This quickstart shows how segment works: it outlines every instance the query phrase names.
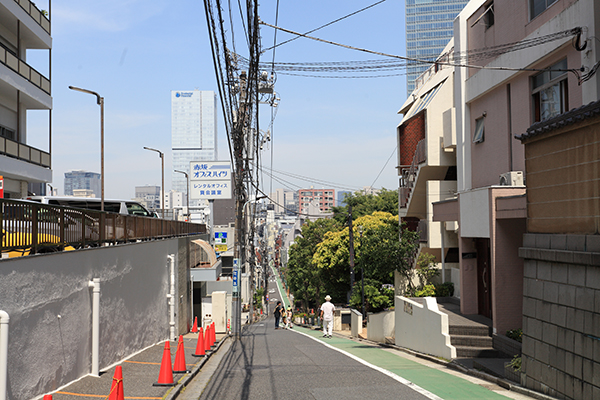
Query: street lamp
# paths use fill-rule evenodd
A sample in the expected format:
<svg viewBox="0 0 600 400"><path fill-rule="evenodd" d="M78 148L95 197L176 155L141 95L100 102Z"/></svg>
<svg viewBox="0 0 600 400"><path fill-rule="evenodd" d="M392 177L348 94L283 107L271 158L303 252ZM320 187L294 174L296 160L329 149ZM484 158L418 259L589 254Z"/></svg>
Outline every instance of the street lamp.
<svg viewBox="0 0 600 400"><path fill-rule="evenodd" d="M100 105L101 117L100 123L101 145L101 201L101 211L104 211L104 148L104 98L97 93L93 91L88 90L72 86L69 86L69 89L93 95L97 97L97 104Z"/></svg>
<svg viewBox="0 0 600 400"><path fill-rule="evenodd" d="M187 183L186 196L187 213L188 221L189 222L190 217L190 213L189 194L190 189L189 186L189 176L186 172L178 170L174 170L174 172L176 172L184 174L186 178Z"/></svg>
<svg viewBox="0 0 600 400"><path fill-rule="evenodd" d="M162 219L166 218L165 217L164 212L164 153L156 149L151 148L147 147L144 147L144 149L157 152L158 153L161 160L162 184L161 182L161 201L160 199L161 209Z"/></svg>
<svg viewBox="0 0 600 400"><path fill-rule="evenodd" d="M362 288L362 314L365 321L367 317L365 313L365 299L364 278L364 269L362 257L361 258L360 262L361 268ZM362 246L362 242L363 226L359 224L360 242L361 248Z"/></svg>

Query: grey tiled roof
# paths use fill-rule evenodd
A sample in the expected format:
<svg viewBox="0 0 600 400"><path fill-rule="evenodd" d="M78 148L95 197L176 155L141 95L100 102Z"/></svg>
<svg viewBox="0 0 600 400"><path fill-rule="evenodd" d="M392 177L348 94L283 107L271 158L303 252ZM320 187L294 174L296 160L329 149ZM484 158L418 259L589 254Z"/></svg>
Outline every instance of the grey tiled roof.
<svg viewBox="0 0 600 400"><path fill-rule="evenodd" d="M600 101L596 101L569 111L547 120L538 122L530 126L524 134L520 135L515 135L515 138L522 141L553 130L579 122L594 116L600 115Z"/></svg>

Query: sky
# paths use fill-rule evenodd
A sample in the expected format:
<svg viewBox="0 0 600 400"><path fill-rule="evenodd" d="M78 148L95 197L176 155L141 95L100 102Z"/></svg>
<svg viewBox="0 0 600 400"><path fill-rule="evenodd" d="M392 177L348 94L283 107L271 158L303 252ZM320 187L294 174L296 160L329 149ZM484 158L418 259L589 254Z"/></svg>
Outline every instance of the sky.
<svg viewBox="0 0 600 400"><path fill-rule="evenodd" d="M165 190L171 190L171 115L170 90L217 90L203 2L183 0L103 0L96 2L73 0L54 0L50 11L53 39L51 74L53 103L52 122L52 152L53 186L63 195L64 173L73 170L100 172L100 109L94 96L70 90L69 85L95 91L105 98L105 197L133 199L135 186L161 185L161 164L157 153L144 150L145 145L165 152ZM405 75L368 79L325 79L277 74L275 89L280 100L272 130L272 140L261 154L263 165L274 170L308 178L304 181L277 172L278 182L265 174L260 177L263 191L269 192L277 188L296 190L303 187L333 187L337 190L358 190L364 186L397 189L396 127L402 119L397 112L406 98L406 79ZM404 0L387 0L371 8L311 34L331 41L391 54L405 55ZM371 1L281 1L276 15L277 0L260 1L259 16L262 21L295 31L306 32L375 3ZM302 38L276 48L275 61L283 62L336 61L383 59L379 57ZM28 144L48 151L48 111L31 111L28 120ZM29 51L28 62L47 77L49 73L48 51ZM229 160L229 152L224 123L219 102L218 160ZM261 48L273 46L273 28L261 26ZM238 51L244 55L243 26L233 26ZM267 105L260 105L261 128L268 125L272 109ZM273 61L273 51L263 53L261 61ZM278 32L277 42L292 38L288 33ZM48 10L48 0L35 2L40 9Z"/></svg>

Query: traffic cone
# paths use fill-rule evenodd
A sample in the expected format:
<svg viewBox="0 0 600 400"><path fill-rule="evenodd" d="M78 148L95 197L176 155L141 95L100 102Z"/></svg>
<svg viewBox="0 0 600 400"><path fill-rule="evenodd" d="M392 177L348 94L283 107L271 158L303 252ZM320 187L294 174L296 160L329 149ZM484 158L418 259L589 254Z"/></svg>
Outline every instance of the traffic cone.
<svg viewBox="0 0 600 400"><path fill-rule="evenodd" d="M215 324L214 321L211 325L211 347L216 347L216 337L215 328Z"/></svg>
<svg viewBox="0 0 600 400"><path fill-rule="evenodd" d="M206 328L204 340L205 351L207 354L210 350L211 352L210 333L210 326L207 326Z"/></svg>
<svg viewBox="0 0 600 400"><path fill-rule="evenodd" d="M193 333L197 333L198 331L197 317L195 317L193 326L191 332Z"/></svg>
<svg viewBox="0 0 600 400"><path fill-rule="evenodd" d="M203 329L201 326L199 329L197 344L195 353L191 356L198 357L204 357L205 355L205 347L203 333Z"/></svg>
<svg viewBox="0 0 600 400"><path fill-rule="evenodd" d="M185 352L183 340L183 336L180 334L177 347L175 359L173 367L173 373L185 373L189 372L186 367L185 358Z"/></svg>
<svg viewBox="0 0 600 400"><path fill-rule="evenodd" d="M46 395L44 395L43 400L51 400L53 399L52 395L48 394Z"/></svg>
<svg viewBox="0 0 600 400"><path fill-rule="evenodd" d="M122 375L122 368L120 365L116 367L112 382L111 388L109 396L109 400L124 400L123 376Z"/></svg>
<svg viewBox="0 0 600 400"><path fill-rule="evenodd" d="M159 375L158 382L153 384L153 386L174 386L172 366L171 365L171 358L169 341L166 341L163 353Z"/></svg>

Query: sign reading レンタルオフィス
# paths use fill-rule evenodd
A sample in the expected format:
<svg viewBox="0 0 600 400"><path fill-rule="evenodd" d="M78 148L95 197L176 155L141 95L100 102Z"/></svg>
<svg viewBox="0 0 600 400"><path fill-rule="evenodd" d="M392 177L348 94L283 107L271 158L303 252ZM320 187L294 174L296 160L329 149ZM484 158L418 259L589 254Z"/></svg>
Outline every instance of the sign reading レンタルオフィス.
<svg viewBox="0 0 600 400"><path fill-rule="evenodd" d="M199 161L190 163L190 198L196 200L203 199L207 200L222 199L230 199L232 195L231 166L229 162L225 161Z"/></svg>

